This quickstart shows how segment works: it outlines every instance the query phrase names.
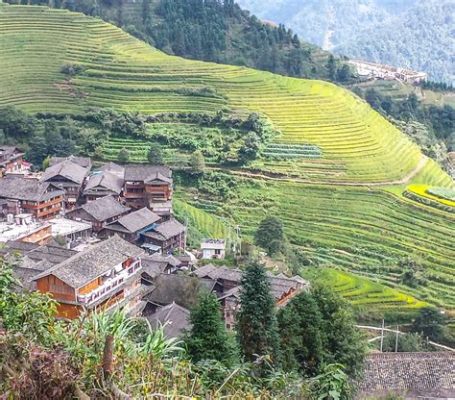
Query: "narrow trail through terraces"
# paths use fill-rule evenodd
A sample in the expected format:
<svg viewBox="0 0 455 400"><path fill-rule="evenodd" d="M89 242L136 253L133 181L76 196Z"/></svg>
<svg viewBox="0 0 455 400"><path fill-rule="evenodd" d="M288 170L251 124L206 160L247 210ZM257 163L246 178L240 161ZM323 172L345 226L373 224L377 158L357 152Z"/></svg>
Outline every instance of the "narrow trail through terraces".
<svg viewBox="0 0 455 400"><path fill-rule="evenodd" d="M415 168L404 177L398 180L394 180L377 182L355 182L332 180L321 181L309 179L303 179L296 177L289 177L284 175L274 174L274 176L268 175L265 173L257 173L239 170L230 170L234 175L243 176L255 179L260 179L276 181L281 181L294 182L306 184L323 185L336 185L341 186L364 187L378 187L387 186L406 185L424 168L428 160L428 156L422 155L422 156ZM215 170L220 170L224 168L211 168Z"/></svg>

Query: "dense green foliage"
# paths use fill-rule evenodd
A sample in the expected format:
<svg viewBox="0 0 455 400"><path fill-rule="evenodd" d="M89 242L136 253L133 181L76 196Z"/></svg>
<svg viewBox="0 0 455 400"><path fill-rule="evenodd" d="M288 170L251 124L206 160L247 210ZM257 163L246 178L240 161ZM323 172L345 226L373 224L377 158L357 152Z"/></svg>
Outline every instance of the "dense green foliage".
<svg viewBox="0 0 455 400"><path fill-rule="evenodd" d="M418 121L427 125L438 139L449 139L449 137L455 135L455 109L448 105L442 107L432 105L426 106L413 94L401 101L395 100L390 96L385 96L375 89L368 89L365 93L357 90L374 109L399 120L408 121Z"/></svg>
<svg viewBox="0 0 455 400"><path fill-rule="evenodd" d="M0 324L2 328L0 335L0 395L22 400L40 400L48 398L130 398L163 397L170 394L177 398L189 397L196 398L279 398L312 400L308 382L292 374L271 368L266 378L259 377L256 365L246 363L230 368L214 363L200 363L196 365L189 361L180 342L165 337L163 329L151 330L148 324L142 319L131 318L121 311L92 313L72 321L58 321L54 318L55 302L48 297L38 293L17 293L12 290L13 281L11 269L2 262L0 266ZM113 342L111 365L112 373L106 374L104 353L109 336Z"/></svg>
<svg viewBox="0 0 455 400"><path fill-rule="evenodd" d="M155 165L163 165L164 162L161 148L158 144L154 143L150 147L147 154L147 160L150 164Z"/></svg>
<svg viewBox="0 0 455 400"><path fill-rule="evenodd" d="M283 230L283 225L282 221L278 218L273 216L269 216L261 221L255 234L255 243L264 249L266 249L269 255L273 255L279 251L284 247L285 242L285 238Z"/></svg>
<svg viewBox="0 0 455 400"><path fill-rule="evenodd" d="M312 376L322 371L324 365L336 363L344 365L346 370L350 374L354 374L360 370L366 351L362 336L354 327L354 318L348 305L339 296L319 285L310 292L302 293L293 298L288 305L280 310L278 314L278 319L284 363L287 368L298 368L303 374Z"/></svg>
<svg viewBox="0 0 455 400"><path fill-rule="evenodd" d="M446 316L439 310L435 308L427 307L421 309L418 315L415 319L412 326L412 330L417 333L421 334L424 338L428 338L434 341L440 341L444 336L444 325L446 321Z"/></svg>
<svg viewBox="0 0 455 400"><path fill-rule="evenodd" d="M396 334L390 333L384 336L383 344L382 348L384 352L395 352L396 349L399 352L420 352L427 351L430 350L421 334L415 333L410 333L402 335L398 335L398 340Z"/></svg>
<svg viewBox="0 0 455 400"><path fill-rule="evenodd" d="M245 269L241 282L242 287L240 295L240 309L236 317L236 329L241 350L246 360L251 361L261 357L268 356L275 365L279 365L281 360L281 356L278 329L275 311L275 301L270 290L270 285L264 267L256 262L254 262Z"/></svg>
<svg viewBox="0 0 455 400"><path fill-rule="evenodd" d="M221 315L219 303L216 297L210 293L203 293L199 299L197 304L191 311L190 318L191 328L187 333L184 340L189 355L194 363L204 360L215 360L227 366L232 365L238 357L236 353L236 345L233 338L227 332Z"/></svg>

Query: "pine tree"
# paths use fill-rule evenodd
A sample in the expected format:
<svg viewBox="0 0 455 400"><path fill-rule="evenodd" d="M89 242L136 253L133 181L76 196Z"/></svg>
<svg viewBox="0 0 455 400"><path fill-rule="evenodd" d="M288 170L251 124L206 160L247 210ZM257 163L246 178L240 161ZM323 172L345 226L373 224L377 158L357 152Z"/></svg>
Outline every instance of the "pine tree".
<svg viewBox="0 0 455 400"><path fill-rule="evenodd" d="M320 311L316 302L310 293L301 293L290 301L288 305L280 310L278 314L278 320L281 342L281 347L283 355L283 367L287 370L292 370L297 369L308 375L315 375L318 371L319 366L324 358L324 351L325 333L322 328L322 316Z"/></svg>
<svg viewBox="0 0 455 400"><path fill-rule="evenodd" d="M148 162L153 165L163 165L164 163L161 147L157 144L152 144L149 149L147 156Z"/></svg>
<svg viewBox="0 0 455 400"><path fill-rule="evenodd" d="M240 309L237 315L236 329L241 349L246 360L250 361L254 361L256 357L270 355L274 364L280 364L281 358L277 321L275 311L275 301L272 295L269 281L264 267L256 262L253 262L245 271L241 280Z"/></svg>
<svg viewBox="0 0 455 400"><path fill-rule="evenodd" d="M234 340L227 332L220 312L220 306L216 297L210 293L205 293L201 295L197 304L192 310L190 315L191 329L185 336L185 342L188 353L191 357L193 362L197 362L203 360L216 360L226 365L231 365L237 359L237 352Z"/></svg>

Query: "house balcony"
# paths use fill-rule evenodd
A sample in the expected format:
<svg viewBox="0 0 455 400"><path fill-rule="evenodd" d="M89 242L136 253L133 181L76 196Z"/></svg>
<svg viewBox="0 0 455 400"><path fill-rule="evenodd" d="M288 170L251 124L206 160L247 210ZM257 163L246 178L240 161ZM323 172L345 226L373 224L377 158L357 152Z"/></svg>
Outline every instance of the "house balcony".
<svg viewBox="0 0 455 400"><path fill-rule="evenodd" d="M133 263L127 268L123 270L112 278L108 279L101 285L87 294L77 294L77 301L81 304L85 306L89 306L97 302L101 299L106 297L112 294L120 288L126 282L132 277L136 275L136 273L142 269L140 260L138 260Z"/></svg>

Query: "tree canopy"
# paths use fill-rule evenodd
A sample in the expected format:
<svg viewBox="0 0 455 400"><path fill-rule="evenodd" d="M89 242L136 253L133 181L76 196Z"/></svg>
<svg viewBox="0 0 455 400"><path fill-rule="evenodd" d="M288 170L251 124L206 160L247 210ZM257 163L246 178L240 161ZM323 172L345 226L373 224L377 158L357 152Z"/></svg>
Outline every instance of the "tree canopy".
<svg viewBox="0 0 455 400"><path fill-rule="evenodd" d="M285 239L282 221L278 218L274 216L268 216L260 222L259 226L255 234L255 243L266 250L270 256L278 252L282 249Z"/></svg>
<svg viewBox="0 0 455 400"><path fill-rule="evenodd" d="M265 356L271 356L273 362L279 364L281 359L278 329L275 311L275 301L271 292L270 284L265 270L263 266L256 262L252 262L246 269L243 274L241 281L240 304L240 309L237 314L236 329L241 350L246 360L253 361L258 357Z"/></svg>
<svg viewBox="0 0 455 400"><path fill-rule="evenodd" d="M231 365L237 358L235 342L226 330L220 311L220 305L216 297L210 293L203 293L199 298L197 305L191 311L190 317L191 327L190 331L185 335L185 342L188 353L194 363L203 360L216 360L226 365Z"/></svg>

